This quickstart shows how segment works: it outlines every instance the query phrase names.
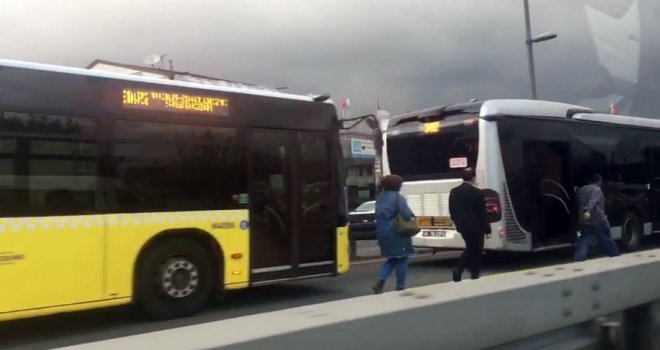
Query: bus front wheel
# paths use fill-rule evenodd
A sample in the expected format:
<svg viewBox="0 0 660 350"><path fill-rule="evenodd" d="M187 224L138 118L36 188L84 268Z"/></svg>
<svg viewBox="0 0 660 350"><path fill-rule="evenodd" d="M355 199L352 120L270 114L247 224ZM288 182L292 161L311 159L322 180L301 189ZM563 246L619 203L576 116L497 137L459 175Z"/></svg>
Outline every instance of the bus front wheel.
<svg viewBox="0 0 660 350"><path fill-rule="evenodd" d="M623 250L628 251L632 251L636 250L640 247L642 238L642 229L641 224L639 218L635 213L631 212L627 212L624 218L622 228L622 233L621 246Z"/></svg>
<svg viewBox="0 0 660 350"><path fill-rule="evenodd" d="M197 312L207 303L213 290L213 277L210 257L204 248L192 240L179 238L172 238L157 243L146 251L139 262L136 283L136 303L147 316L157 319L168 319L192 315Z"/></svg>

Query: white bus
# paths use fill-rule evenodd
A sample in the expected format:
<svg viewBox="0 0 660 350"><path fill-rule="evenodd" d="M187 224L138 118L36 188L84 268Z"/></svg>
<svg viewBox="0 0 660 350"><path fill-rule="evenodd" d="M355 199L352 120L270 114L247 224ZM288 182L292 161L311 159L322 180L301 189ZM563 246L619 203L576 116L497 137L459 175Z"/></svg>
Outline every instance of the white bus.
<svg viewBox="0 0 660 350"><path fill-rule="evenodd" d="M660 120L601 114L584 107L553 102L522 100L490 100L426 109L389 118L383 137L384 144L383 161L385 174L397 174L405 179L403 191L423 230L412 239L415 247L462 249L464 244L449 217L448 202L450 190L461 183L461 170L468 166L476 170L476 185L485 192L493 235L484 244L487 250L517 251L530 252L571 246L577 240L577 223L575 192L592 173L600 173L604 178L604 189L613 238L620 241L622 249L633 250L639 247L642 236L660 231Z"/></svg>

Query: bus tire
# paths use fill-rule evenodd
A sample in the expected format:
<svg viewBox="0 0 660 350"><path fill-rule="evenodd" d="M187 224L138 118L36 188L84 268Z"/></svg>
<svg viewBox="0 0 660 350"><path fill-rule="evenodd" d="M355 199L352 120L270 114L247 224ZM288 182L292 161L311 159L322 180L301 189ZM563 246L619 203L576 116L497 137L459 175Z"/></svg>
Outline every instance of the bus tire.
<svg viewBox="0 0 660 350"><path fill-rule="evenodd" d="M136 304L145 315L151 318L159 320L188 316L197 313L209 300L212 293L214 284L213 271L211 267L211 259L205 249L193 240L181 238L172 238L157 243L145 252L138 263L136 281Z"/></svg>
<svg viewBox="0 0 660 350"><path fill-rule="evenodd" d="M630 211L625 214L623 221L621 235L621 246L623 250L628 251L635 251L640 247L643 234L642 229L641 223L639 217L633 212Z"/></svg>

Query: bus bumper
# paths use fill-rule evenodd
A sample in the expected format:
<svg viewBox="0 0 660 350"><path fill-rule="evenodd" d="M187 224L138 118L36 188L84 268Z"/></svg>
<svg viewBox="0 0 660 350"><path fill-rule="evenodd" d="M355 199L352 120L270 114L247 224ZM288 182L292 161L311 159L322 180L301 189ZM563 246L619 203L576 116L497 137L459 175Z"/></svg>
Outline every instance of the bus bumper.
<svg viewBox="0 0 660 350"><path fill-rule="evenodd" d="M413 246L421 248L443 248L464 249L465 245L461 236L456 230L422 230L420 233L412 238L412 242ZM431 236L429 235L434 234L441 231L442 236Z"/></svg>
<svg viewBox="0 0 660 350"><path fill-rule="evenodd" d="M349 252L349 231L348 226L337 228L337 248L336 252L337 268L337 274L341 275L345 273L349 270L350 263Z"/></svg>

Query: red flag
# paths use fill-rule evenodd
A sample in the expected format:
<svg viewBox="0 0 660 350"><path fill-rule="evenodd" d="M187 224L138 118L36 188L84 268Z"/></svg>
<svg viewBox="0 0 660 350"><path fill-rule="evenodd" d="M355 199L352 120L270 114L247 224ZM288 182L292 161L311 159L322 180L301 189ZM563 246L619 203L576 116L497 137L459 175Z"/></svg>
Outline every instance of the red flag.
<svg viewBox="0 0 660 350"><path fill-rule="evenodd" d="M347 104L346 99L347 98L342 98L342 108L345 109Z"/></svg>
<svg viewBox="0 0 660 350"><path fill-rule="evenodd" d="M617 115L618 115L619 111L618 110L617 104L615 102L611 102L610 105L610 114Z"/></svg>

